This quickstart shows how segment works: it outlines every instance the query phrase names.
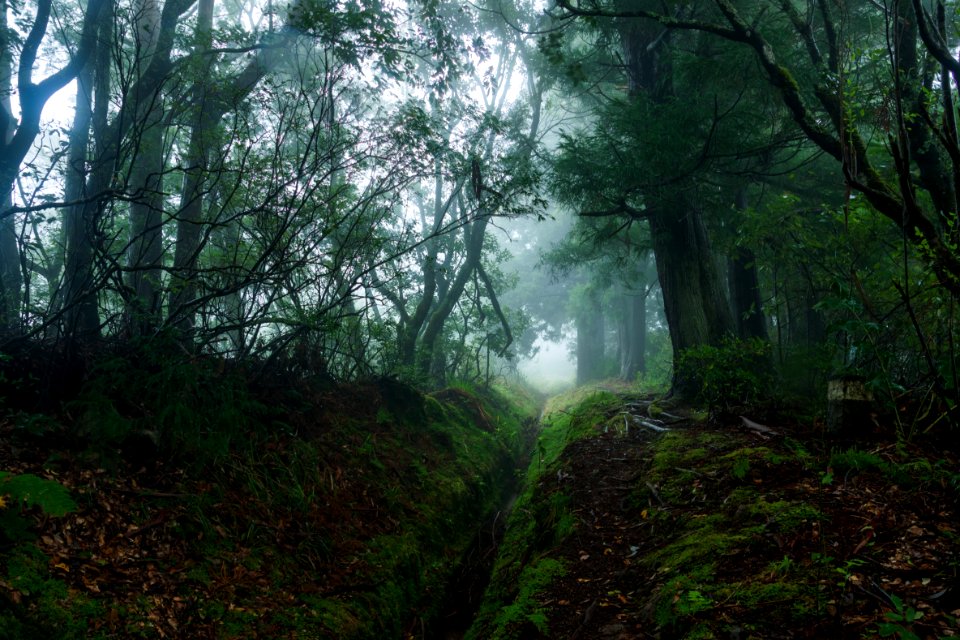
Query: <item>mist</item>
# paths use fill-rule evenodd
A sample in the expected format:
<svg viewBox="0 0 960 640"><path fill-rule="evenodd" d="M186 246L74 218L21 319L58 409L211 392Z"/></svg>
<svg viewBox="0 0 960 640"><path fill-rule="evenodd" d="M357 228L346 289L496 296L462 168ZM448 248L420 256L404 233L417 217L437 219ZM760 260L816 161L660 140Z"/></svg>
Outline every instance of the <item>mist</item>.
<svg viewBox="0 0 960 640"><path fill-rule="evenodd" d="M565 334L560 341L546 340L538 337L534 344L536 352L532 357L521 360L518 366L520 372L528 383L540 392L547 394L555 394L573 386L576 381L576 365L571 354L571 346L569 338Z"/></svg>

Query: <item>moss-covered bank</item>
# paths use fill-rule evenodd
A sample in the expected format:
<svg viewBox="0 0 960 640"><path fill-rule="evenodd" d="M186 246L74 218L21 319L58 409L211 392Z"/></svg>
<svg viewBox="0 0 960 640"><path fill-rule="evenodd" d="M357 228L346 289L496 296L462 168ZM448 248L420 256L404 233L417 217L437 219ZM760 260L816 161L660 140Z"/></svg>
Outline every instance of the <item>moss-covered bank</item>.
<svg viewBox="0 0 960 640"><path fill-rule="evenodd" d="M523 640L539 638L788 639L890 637L923 639L955 637L958 619L957 456L953 451L874 442L843 449L822 436L782 422L765 431L739 421L712 425L686 410L647 398L579 391L577 395L548 403L543 429L480 613L468 637L478 640Z"/></svg>
<svg viewBox="0 0 960 640"><path fill-rule="evenodd" d="M619 397L606 391L587 388L550 401L543 412L540 431L532 459L526 473L523 488L512 510L491 580L479 612L467 635L467 639L482 640L492 638L531 637L547 631L547 620L538 597L539 592L554 579L565 574L565 563L549 554L574 531L575 518L568 508L568 497L555 480L562 472L562 455L567 446L594 433L597 425L605 421L608 414L617 410L623 402Z"/></svg>
<svg viewBox="0 0 960 640"><path fill-rule="evenodd" d="M479 524L511 495L517 462L527 453L538 408L536 401L520 392L456 387L426 396L403 384L388 380L353 386L309 385L252 389L211 370L191 373L187 384L164 402L162 393L131 399L121 384L115 393L103 392L109 381L91 385L70 406L74 414L11 414L1 425L0 470L55 479L69 488L79 507L67 516L49 519L39 508L9 503L0 511L7 526L0 529L0 638L188 637L193 638L402 638L408 630L429 631L444 607L443 593ZM165 431L161 455L131 466L123 458L129 432L145 428L163 411L177 414L177 428ZM236 405L248 409L233 425L205 414L203 395L228 384ZM97 441L73 435L100 419ZM128 380L137 364L124 362L119 380ZM191 451L189 456L170 455L171 444ZM200 433L189 435L190 413ZM109 419L110 437L103 435L103 421Z"/></svg>

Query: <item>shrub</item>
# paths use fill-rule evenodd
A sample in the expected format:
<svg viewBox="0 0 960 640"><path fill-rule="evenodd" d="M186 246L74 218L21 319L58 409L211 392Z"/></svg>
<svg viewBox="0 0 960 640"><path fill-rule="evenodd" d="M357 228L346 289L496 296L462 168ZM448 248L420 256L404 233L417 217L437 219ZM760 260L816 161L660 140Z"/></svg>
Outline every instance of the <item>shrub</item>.
<svg viewBox="0 0 960 640"><path fill-rule="evenodd" d="M719 345L702 345L685 350L681 355L677 370L677 385L691 401L707 406L711 412L729 413L735 408L756 405L769 398L774 379L771 361L771 348L769 342L759 339L742 340L728 337Z"/></svg>

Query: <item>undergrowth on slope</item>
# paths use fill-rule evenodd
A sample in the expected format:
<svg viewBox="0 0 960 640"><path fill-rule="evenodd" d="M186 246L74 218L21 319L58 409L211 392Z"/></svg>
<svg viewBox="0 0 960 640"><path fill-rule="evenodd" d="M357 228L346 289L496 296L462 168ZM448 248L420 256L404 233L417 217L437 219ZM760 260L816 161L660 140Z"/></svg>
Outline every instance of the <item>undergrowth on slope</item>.
<svg viewBox="0 0 960 640"><path fill-rule="evenodd" d="M219 363L177 364L173 372L148 359L103 364L63 415L50 415L50 430L38 440L11 421L0 421L0 466L20 477L57 477L70 488L78 508L58 520L45 517L36 507L23 513L28 538L18 545L0 547L0 638L195 637L309 637L366 638L400 637L412 626L428 630L442 612L444 591L479 522L503 503L514 482L514 465L527 449L537 400L513 389L509 399L501 392L462 385L427 396L397 381L383 380L352 386L301 383L252 385L246 373L221 371ZM159 447L129 455L130 438L144 430L157 433ZM93 446L79 449L78 428Z"/></svg>

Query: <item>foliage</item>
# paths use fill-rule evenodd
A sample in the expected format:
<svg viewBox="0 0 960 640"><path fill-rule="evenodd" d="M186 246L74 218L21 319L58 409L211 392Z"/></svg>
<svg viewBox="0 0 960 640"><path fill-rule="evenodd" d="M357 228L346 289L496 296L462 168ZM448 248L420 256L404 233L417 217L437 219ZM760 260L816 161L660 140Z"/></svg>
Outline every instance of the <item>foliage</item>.
<svg viewBox="0 0 960 640"><path fill-rule="evenodd" d="M774 377L770 363L771 347L768 342L760 339L744 340L729 338L719 346L703 345L686 350L681 354L677 369L678 384L685 388L691 388L696 390L691 400L707 407L713 412L726 413L758 405L770 399Z"/></svg>
<svg viewBox="0 0 960 640"><path fill-rule="evenodd" d="M924 614L913 607L906 605L900 597L891 594L890 599L893 609L884 613L884 621L879 624L877 632L880 637L895 637L901 640L919 640L920 636L913 631L913 624L923 618Z"/></svg>
<svg viewBox="0 0 960 640"><path fill-rule="evenodd" d="M110 459L117 448L136 459L172 454L197 459L197 463L222 462L232 448L255 447L258 439L269 435L271 415L262 402L254 398L248 389L243 370L220 358L171 358L172 345L164 342L149 342L131 353L102 359L96 364L95 371L73 404L79 415L79 430ZM149 437L155 439L156 450L150 451ZM131 445L136 449L142 440L145 450L129 450Z"/></svg>
<svg viewBox="0 0 960 640"><path fill-rule="evenodd" d="M30 473L16 474L0 471L0 533L6 540L15 544L33 538L29 530L29 522L22 512L23 507L38 507L44 514L54 517L61 517L75 510L77 506L66 487L55 481L42 478Z"/></svg>

